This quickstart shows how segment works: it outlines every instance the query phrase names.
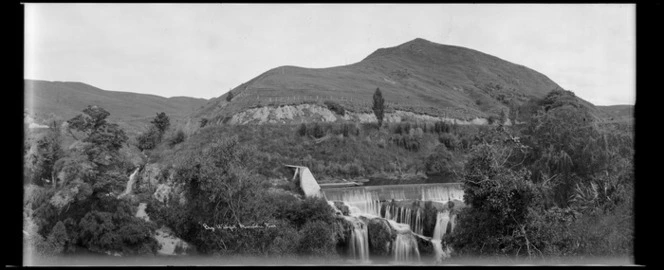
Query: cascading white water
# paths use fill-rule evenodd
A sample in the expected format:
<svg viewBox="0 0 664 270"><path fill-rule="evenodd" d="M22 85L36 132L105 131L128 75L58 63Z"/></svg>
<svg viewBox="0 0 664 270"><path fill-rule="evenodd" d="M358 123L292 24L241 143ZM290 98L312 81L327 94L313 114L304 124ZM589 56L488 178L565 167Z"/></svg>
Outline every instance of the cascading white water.
<svg viewBox="0 0 664 270"><path fill-rule="evenodd" d="M350 190L349 192L345 192L340 195L335 194L331 196L326 196L327 200L332 201L341 201L349 206L350 214L356 216L361 214L368 215L376 216L380 216L380 202L378 196L373 193L364 191L363 189L358 189L356 190Z"/></svg>
<svg viewBox="0 0 664 270"><path fill-rule="evenodd" d="M445 211L441 212L438 212L436 220L436 224L434 229L433 240L442 240L447 228L449 220L449 211Z"/></svg>
<svg viewBox="0 0 664 270"><path fill-rule="evenodd" d="M140 169L140 167L139 167L130 175L126 188L124 192L117 197L120 198L121 198L131 193L133 185L135 184L138 172Z"/></svg>
<svg viewBox="0 0 664 270"><path fill-rule="evenodd" d="M389 205L385 205L385 209L384 214L380 217L401 223L408 224L413 232L421 235L423 230L423 220L422 210L419 208L415 209L415 210L409 207L396 207L392 208L392 206L388 204Z"/></svg>
<svg viewBox="0 0 664 270"><path fill-rule="evenodd" d="M343 191L323 192L330 206L335 209L334 201L342 202L348 207L350 216L343 216L354 225L348 243L349 255L358 260L369 261L369 242L367 225L358 217L377 218L384 218L397 233L396 237L391 245L391 250L396 262L420 261L420 256L417 240L415 234L423 235L424 215L423 209L415 205L407 205L402 202L401 207L394 204L381 203L378 196L385 196L396 201L406 200L405 192L401 190L390 190L389 195L382 191L368 191L364 189L348 189ZM463 191L456 186L427 186L421 187L419 196L424 201L432 201L446 203L452 200L463 200ZM438 261L449 256L449 252L445 251L442 239L449 223L454 227L454 216L450 216L449 209L437 214L433 236L430 240L434 247L435 256Z"/></svg>
<svg viewBox="0 0 664 270"><path fill-rule="evenodd" d="M398 262L419 261L420 257L419 251L417 246L417 242L414 236L410 233L399 233L396 237L395 243L393 249L394 259Z"/></svg>
<svg viewBox="0 0 664 270"><path fill-rule="evenodd" d="M347 216L343 218L345 218L353 224L353 229L351 232L351 239L348 243L349 254L352 254L353 258L362 261L367 261L369 258L368 231L366 224L356 217L351 217Z"/></svg>
<svg viewBox="0 0 664 270"><path fill-rule="evenodd" d="M409 225L401 223L398 223L392 220L388 220L388 221L392 228L396 230L397 234L396 238L393 245L392 251L395 261L400 262L419 261L420 257L417 241L411 230Z"/></svg>
<svg viewBox="0 0 664 270"><path fill-rule="evenodd" d="M422 187L421 192L421 201L439 201L441 202L453 200L463 200L463 190L455 187L449 186L436 186L432 187Z"/></svg>

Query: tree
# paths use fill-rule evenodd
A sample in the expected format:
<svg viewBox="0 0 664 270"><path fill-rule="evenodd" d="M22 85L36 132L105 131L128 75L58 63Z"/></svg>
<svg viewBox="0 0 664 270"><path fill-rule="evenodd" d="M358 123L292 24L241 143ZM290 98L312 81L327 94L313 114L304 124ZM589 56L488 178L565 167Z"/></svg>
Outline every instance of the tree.
<svg viewBox="0 0 664 270"><path fill-rule="evenodd" d="M372 109L377 119L379 127L382 126L383 119L384 115L384 110L385 108L384 103L385 101L379 88L377 88L373 96L373 105Z"/></svg>
<svg viewBox="0 0 664 270"><path fill-rule="evenodd" d="M229 102L234 98L234 96L232 92L230 91L229 91L227 96L226 97L226 101Z"/></svg>
<svg viewBox="0 0 664 270"><path fill-rule="evenodd" d="M36 141L34 147L30 147L31 149L28 154L27 161L29 162L31 174L31 182L37 185L41 186L45 184L45 182L51 181L55 187L54 165L60 158L64 156L64 152L61 148L61 139L60 132L58 129L58 124L54 121L49 127L49 129L47 133Z"/></svg>
<svg viewBox="0 0 664 270"><path fill-rule="evenodd" d="M209 120L206 118L202 118L200 121L200 128L202 128L206 126Z"/></svg>
<svg viewBox="0 0 664 270"><path fill-rule="evenodd" d="M536 249L531 240L533 236L529 229L532 222L531 210L541 201L539 190L529 179L529 174L527 170L514 171L504 166L514 146L495 144L483 144L474 148L471 157L465 165L464 186L464 202L471 205L460 213L457 228L451 240L457 252L477 255L482 254L515 254L523 250L530 255Z"/></svg>
<svg viewBox="0 0 664 270"><path fill-rule="evenodd" d="M444 176L449 175L455 175L457 170L452 153L449 151L445 145L442 144L435 148L433 152L426 160L425 167L425 171L428 176L438 175Z"/></svg>
<svg viewBox="0 0 664 270"><path fill-rule="evenodd" d="M146 150L154 149L158 144L162 142L163 136L170 125L170 121L167 115L163 112L158 114L151 122L152 125L148 127L148 130L137 137L138 144L137 146L141 151Z"/></svg>
<svg viewBox="0 0 664 270"><path fill-rule="evenodd" d="M229 138L220 138L201 149L188 149L179 157L175 180L184 185L186 202L185 211L186 218L182 219L187 225L178 227L189 228L179 233L187 240L191 242L203 252L241 249L247 240L248 235L222 231L218 233L205 231L201 224L212 226L220 224L242 226L248 226L254 224L263 224L271 220L272 206L265 203L265 190L261 187L261 179L253 172L258 166L256 149L243 146L239 143L237 136Z"/></svg>
<svg viewBox="0 0 664 270"><path fill-rule="evenodd" d="M88 136L77 142L67 156L60 159L54 164L55 171L60 172L63 177L62 185L53 189L48 198L44 198L34 209L33 218L38 225L40 236L45 238L55 252L72 252L78 247L99 253L115 252L130 254L156 253L159 245L152 236L156 229L154 225L134 216L134 211L131 204L125 200L118 199L116 195L122 191L127 180L127 165L118 150L127 139L124 131L115 124L109 123L105 120L110 114L98 106L89 106L79 115L68 121L69 127ZM72 178L76 181L66 181Z"/></svg>
<svg viewBox="0 0 664 270"><path fill-rule="evenodd" d="M522 132L525 136L523 141L531 148L524 160L525 166L532 171L534 181L545 181L550 178L556 186L555 191L555 198L557 205L564 207L568 205L568 201L573 192L574 187L581 182L586 182L596 173L608 170L611 164L607 162L607 152L603 142L603 137L593 122L593 117L587 108L581 105L579 101L571 91L551 91L545 98L538 102L538 110Z"/></svg>
<svg viewBox="0 0 664 270"><path fill-rule="evenodd" d="M150 122L158 129L159 133L161 137L169 127L170 125L170 121L168 116L163 112L159 113L157 113L157 116Z"/></svg>
<svg viewBox="0 0 664 270"><path fill-rule="evenodd" d="M87 135L82 141L89 144L84 147L83 152L88 155L89 159L99 165L110 165L116 162L119 157L118 151L128 139L124 131L116 124L107 122L106 118L111 114L102 108L97 106L89 106L83 110L84 114L80 114L73 118L67 121L67 126L71 134L71 129L81 132Z"/></svg>

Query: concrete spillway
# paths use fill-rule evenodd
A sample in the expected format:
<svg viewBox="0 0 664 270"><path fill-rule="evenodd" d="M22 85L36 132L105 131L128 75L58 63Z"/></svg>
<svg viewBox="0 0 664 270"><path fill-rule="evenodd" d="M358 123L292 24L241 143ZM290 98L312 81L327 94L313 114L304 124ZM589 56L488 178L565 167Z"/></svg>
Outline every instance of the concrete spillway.
<svg viewBox="0 0 664 270"><path fill-rule="evenodd" d="M463 188L462 183L437 183L433 184L392 185L376 186L347 187L343 188L323 188L321 191L327 200L336 201L346 201L343 199L351 194L366 194L363 196L368 196L380 201L401 200L443 201L458 200L463 200Z"/></svg>

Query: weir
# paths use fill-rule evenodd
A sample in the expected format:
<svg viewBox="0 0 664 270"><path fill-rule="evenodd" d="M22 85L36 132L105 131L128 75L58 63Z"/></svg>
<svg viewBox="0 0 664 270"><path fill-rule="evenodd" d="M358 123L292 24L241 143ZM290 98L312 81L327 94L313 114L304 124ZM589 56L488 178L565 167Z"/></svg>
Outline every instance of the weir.
<svg viewBox="0 0 664 270"><path fill-rule="evenodd" d="M370 196L372 199L380 201L401 200L411 200L434 201L444 202L452 200L463 200L463 183L435 183L433 184L420 184L398 185L372 186L349 187L341 188L325 188L321 189L323 196L328 200L339 201L343 201L344 196L348 196L348 194L357 194L357 196Z"/></svg>
<svg viewBox="0 0 664 270"><path fill-rule="evenodd" d="M319 186L308 168L301 166L285 165L295 169L293 180L297 180L306 197L323 197L339 216L343 213L334 205L339 202L347 207L349 214L343 217L353 225L347 245L348 252L352 259L366 262L370 262L369 253L369 221L377 219L387 222L394 235L390 244L391 254L396 263L419 262L421 258L418 246L418 241L429 241L433 247L435 260L439 261L449 256L449 249L442 240L449 223L453 231L456 215L450 215L449 202L455 201L455 205L463 206L463 183L447 183L351 187L327 186ZM429 202L438 212L434 223L427 226L435 226L431 235L424 235L425 207Z"/></svg>

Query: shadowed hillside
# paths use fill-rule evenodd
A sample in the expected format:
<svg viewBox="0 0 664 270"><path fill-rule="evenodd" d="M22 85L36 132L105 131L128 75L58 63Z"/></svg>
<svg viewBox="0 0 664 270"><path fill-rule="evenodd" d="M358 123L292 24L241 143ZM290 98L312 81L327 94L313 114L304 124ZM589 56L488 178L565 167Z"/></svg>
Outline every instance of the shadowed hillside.
<svg viewBox="0 0 664 270"><path fill-rule="evenodd" d="M269 105L279 105L309 103L322 103L327 100L333 100L353 112L369 112L371 105L371 97L377 87L381 89L390 109L402 110L438 116L445 116L460 119L468 119L498 115L501 111L523 103L531 97L542 97L551 90L561 87L544 75L526 67L508 62L499 58L473 50L461 47L437 44L419 38L395 47L379 49L360 62L345 66L318 69L284 66L272 69L233 89L234 98L228 103L226 99L227 94L209 101L204 108L193 115L198 118L221 119L247 109Z"/></svg>
<svg viewBox="0 0 664 270"><path fill-rule="evenodd" d="M78 82L55 82L36 80L25 80L25 108L29 114L34 116L36 122L41 123L48 119L54 119L67 120L77 115L89 105L98 105L110 112L110 121L118 123L130 133L140 131L158 112L164 112L171 118L174 123L183 122L183 118L205 103L205 99L185 97L176 97L168 98L152 95L125 92L109 91L103 90L90 85Z"/></svg>

